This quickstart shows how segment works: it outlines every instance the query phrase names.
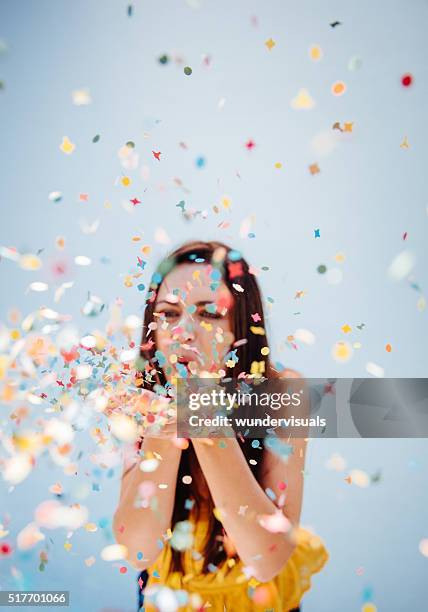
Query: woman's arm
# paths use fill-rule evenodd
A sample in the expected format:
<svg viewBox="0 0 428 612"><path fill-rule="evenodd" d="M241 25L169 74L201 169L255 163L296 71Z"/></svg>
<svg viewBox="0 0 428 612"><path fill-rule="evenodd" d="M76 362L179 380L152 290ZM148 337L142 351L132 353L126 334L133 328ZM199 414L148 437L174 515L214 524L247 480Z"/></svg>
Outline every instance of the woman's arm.
<svg viewBox="0 0 428 612"><path fill-rule="evenodd" d="M178 469L181 456L181 449L175 446L171 439L149 438L144 438L141 448L144 452L144 458L160 456L159 465L154 472L144 472L139 468L142 457L138 457L137 463L129 469L124 471L122 478L120 498L113 520L113 531L117 542L128 547L128 562L138 570L146 569L158 556L160 551L157 542L170 526L174 503ZM135 508L134 503L137 496L139 485L145 481L151 481L156 487L157 502L158 506L156 512L150 508ZM137 560L137 552L143 553L143 560ZM167 486L160 489L159 483Z"/></svg>
<svg viewBox="0 0 428 612"><path fill-rule="evenodd" d="M294 549L294 545L283 533L272 533L261 526L257 519L261 515L272 515L277 511L277 507L268 497L252 473L237 440L225 438L221 448L217 439L213 445L209 446L202 440L192 439L198 460L205 477L216 507L220 512L220 518L227 534L232 541L240 558L246 566L251 566L253 575L261 582L265 582L276 576L287 561ZM274 486L284 477L282 473Z"/></svg>
<svg viewBox="0 0 428 612"><path fill-rule="evenodd" d="M208 446L204 440L196 439L191 440L215 504L220 512L225 531L232 541L239 556L246 566L251 567L256 578L262 582L268 581L277 575L291 555L295 547L294 543L285 533L273 533L261 526L258 519L263 515L272 515L282 511L291 523L295 525L299 522L302 503L303 487L303 470L305 458L306 439L286 439L293 449L286 462L265 448L261 470L261 486L256 480L236 439L225 438L220 448L218 439ZM285 502L280 511L263 490L269 488L279 496L281 492L278 486L280 482L286 483ZM282 376L301 378L298 373L288 370Z"/></svg>

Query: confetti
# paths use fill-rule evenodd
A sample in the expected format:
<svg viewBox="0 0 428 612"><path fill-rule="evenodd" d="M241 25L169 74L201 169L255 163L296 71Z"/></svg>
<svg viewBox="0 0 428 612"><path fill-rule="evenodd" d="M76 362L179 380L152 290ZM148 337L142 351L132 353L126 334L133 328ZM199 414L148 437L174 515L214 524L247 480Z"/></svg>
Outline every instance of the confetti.
<svg viewBox="0 0 428 612"><path fill-rule="evenodd" d="M312 45L309 49L309 57L314 61L318 61L322 59L323 53L321 47L318 45Z"/></svg>
<svg viewBox="0 0 428 612"><path fill-rule="evenodd" d="M377 364L372 362L367 362L366 367L366 371L371 375L378 378L383 378L384 376L384 368L383 368Z"/></svg>
<svg viewBox="0 0 428 612"><path fill-rule="evenodd" d="M331 91L333 95L338 96L340 96L344 94L346 90L346 86L344 82L340 81L336 81L331 87Z"/></svg>
<svg viewBox="0 0 428 612"><path fill-rule="evenodd" d="M298 110L309 110L315 107L315 101L311 96L307 89L300 89L296 96L291 100L291 108Z"/></svg>
<svg viewBox="0 0 428 612"><path fill-rule="evenodd" d="M408 73L407 73L402 76L401 81L402 86L406 88L410 87L413 83L414 80L412 74Z"/></svg>
<svg viewBox="0 0 428 612"><path fill-rule="evenodd" d="M352 348L350 344L346 342L339 341L333 346L332 351L332 355L334 360L339 363L345 363L351 359L352 355Z"/></svg>
<svg viewBox="0 0 428 612"><path fill-rule="evenodd" d="M276 42L271 38L270 38L264 43L268 50L270 51L276 46Z"/></svg>
<svg viewBox="0 0 428 612"><path fill-rule="evenodd" d="M193 72L191 67L190 66L186 66L183 70L183 71L186 76L190 76L192 73Z"/></svg>
<svg viewBox="0 0 428 612"><path fill-rule="evenodd" d="M63 153L67 154L71 154L75 150L76 146L71 142L67 136L64 136L61 144L60 145L60 149Z"/></svg>
<svg viewBox="0 0 428 612"><path fill-rule="evenodd" d="M72 93L72 97L73 103L77 106L89 105L92 101L90 93L88 89L82 89L78 90L74 90Z"/></svg>

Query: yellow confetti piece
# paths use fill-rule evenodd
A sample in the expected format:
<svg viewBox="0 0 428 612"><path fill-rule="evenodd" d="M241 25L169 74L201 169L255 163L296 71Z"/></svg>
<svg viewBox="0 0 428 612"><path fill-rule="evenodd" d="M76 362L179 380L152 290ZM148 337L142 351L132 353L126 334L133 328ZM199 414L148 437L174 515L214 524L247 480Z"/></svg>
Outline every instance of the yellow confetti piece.
<svg viewBox="0 0 428 612"><path fill-rule="evenodd" d="M133 242L139 242L141 239L141 237L139 236L133 236L132 239Z"/></svg>
<svg viewBox="0 0 428 612"><path fill-rule="evenodd" d="M233 360L228 360L226 363L226 367L231 368L235 367L235 363L237 363Z"/></svg>
<svg viewBox="0 0 428 612"><path fill-rule="evenodd" d="M73 545L69 542L67 540L64 544L64 549L68 551L71 550L72 546Z"/></svg>
<svg viewBox="0 0 428 612"><path fill-rule="evenodd" d="M65 246L65 241L64 237L60 236L56 238L55 243L57 248L63 250Z"/></svg>
<svg viewBox="0 0 428 612"><path fill-rule="evenodd" d="M211 332L213 328L211 323L208 323L204 321L201 321L200 326L204 328L205 330Z"/></svg>
<svg viewBox="0 0 428 612"><path fill-rule="evenodd" d="M372 603L366 603L362 606L361 611L362 612L377 612L377 607Z"/></svg>
<svg viewBox="0 0 428 612"><path fill-rule="evenodd" d="M342 329L343 333L349 333L353 330L352 329L348 324L344 324L346 325L343 325L341 329Z"/></svg>
<svg viewBox="0 0 428 612"><path fill-rule="evenodd" d="M409 148L409 144L408 141L407 136L405 136L401 144L400 145L401 148L405 148L407 149Z"/></svg>
<svg viewBox="0 0 428 612"><path fill-rule="evenodd" d="M146 255L149 255L151 251L151 246L147 245L146 245L141 248L141 252Z"/></svg>
<svg viewBox="0 0 428 612"><path fill-rule="evenodd" d="M255 375L259 374L263 374L265 371L265 362L263 361L257 362L259 361L253 361L251 365L250 373Z"/></svg>
<svg viewBox="0 0 428 612"><path fill-rule="evenodd" d="M331 91L333 95L338 96L342 95L346 92L346 87L345 83L341 81L336 81L331 87Z"/></svg>
<svg viewBox="0 0 428 612"><path fill-rule="evenodd" d="M282 167L282 163L280 162L276 162L274 165L276 169L281 169Z"/></svg>
<svg viewBox="0 0 428 612"><path fill-rule="evenodd" d="M263 327L259 326L250 326L250 331L255 335L265 335L265 331Z"/></svg>
<svg viewBox="0 0 428 612"><path fill-rule="evenodd" d="M352 354L352 348L349 343L340 341L333 346L332 353L333 358L338 362L342 362L342 363L346 362L351 358Z"/></svg>
<svg viewBox="0 0 428 612"><path fill-rule="evenodd" d="M64 153L67 154L71 154L75 149L75 144L72 143L67 136L64 136L62 142L60 146L60 150Z"/></svg>
<svg viewBox="0 0 428 612"><path fill-rule="evenodd" d="M228 196L224 196L221 201L222 204L225 209L230 209L231 205L231 200Z"/></svg>
<svg viewBox="0 0 428 612"><path fill-rule="evenodd" d="M172 354L171 356L170 354L169 360L171 364L173 364L177 363L178 358L176 354Z"/></svg>
<svg viewBox="0 0 428 612"><path fill-rule="evenodd" d="M42 262L40 258L35 255L31 254L23 254L19 259L19 265L22 269L31 271L40 269L42 266Z"/></svg>
<svg viewBox="0 0 428 612"><path fill-rule="evenodd" d="M345 258L344 254L340 253L337 253L334 258L338 263L343 263L345 259Z"/></svg>
<svg viewBox="0 0 428 612"><path fill-rule="evenodd" d="M291 103L291 107L297 110L309 110L315 107L315 101L311 96L307 89L300 89L297 95L292 99Z"/></svg>
<svg viewBox="0 0 428 612"><path fill-rule="evenodd" d="M213 509L213 513L216 519L221 522L222 520L222 514L219 508L215 507Z"/></svg>
<svg viewBox="0 0 428 612"><path fill-rule="evenodd" d="M10 338L14 341L18 340L21 336L20 332L18 329L14 329L10 331Z"/></svg>
<svg viewBox="0 0 428 612"><path fill-rule="evenodd" d="M354 123L352 122L345 122L343 131L346 132L351 132L353 131L353 127Z"/></svg>
<svg viewBox="0 0 428 612"><path fill-rule="evenodd" d="M97 525L94 523L87 523L85 526L86 531L91 532L96 532L98 529Z"/></svg>
<svg viewBox="0 0 428 612"><path fill-rule="evenodd" d="M271 38L270 38L264 43L270 52L276 45L276 42Z"/></svg>
<svg viewBox="0 0 428 612"><path fill-rule="evenodd" d="M131 183L132 182L130 178L131 177L125 176L123 178L122 176L121 182L123 186L128 187Z"/></svg>
<svg viewBox="0 0 428 612"><path fill-rule="evenodd" d="M319 45L312 45L309 49L309 54L310 58L314 61L318 61L322 58L323 54L322 49Z"/></svg>
<svg viewBox="0 0 428 612"><path fill-rule="evenodd" d="M267 356L270 352L270 351L269 347L265 346L266 347L262 347L261 352L261 353L263 356Z"/></svg>

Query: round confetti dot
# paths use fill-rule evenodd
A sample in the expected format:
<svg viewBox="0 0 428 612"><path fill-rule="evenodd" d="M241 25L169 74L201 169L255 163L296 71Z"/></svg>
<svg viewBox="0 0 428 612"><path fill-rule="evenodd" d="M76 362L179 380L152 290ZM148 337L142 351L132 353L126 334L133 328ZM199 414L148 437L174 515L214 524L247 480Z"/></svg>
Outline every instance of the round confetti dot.
<svg viewBox="0 0 428 612"><path fill-rule="evenodd" d="M120 567L120 573L123 574L127 573L127 568L125 566L121 566L123 567Z"/></svg>
<svg viewBox="0 0 428 612"><path fill-rule="evenodd" d="M192 480L192 477L189 475L185 475L184 477L183 475L182 482L185 484L191 484Z"/></svg>
<svg viewBox="0 0 428 612"><path fill-rule="evenodd" d="M421 540L419 544L419 550L422 555L426 557L428 557L428 538L425 538Z"/></svg>
<svg viewBox="0 0 428 612"><path fill-rule="evenodd" d="M361 612L377 612L377 608L374 604L370 603L367 603L363 605L361 609Z"/></svg>
<svg viewBox="0 0 428 612"><path fill-rule="evenodd" d="M320 274L324 274L327 270L327 267L324 265L319 265L317 268L317 272Z"/></svg>
<svg viewBox="0 0 428 612"><path fill-rule="evenodd" d="M145 285L141 283L142 284L138 284L137 287L137 289L140 291L144 291L145 287Z"/></svg>
<svg viewBox="0 0 428 612"><path fill-rule="evenodd" d="M408 87L412 85L413 83L413 77L410 73L406 73L406 74L402 76L401 81L403 87Z"/></svg>
<svg viewBox="0 0 428 612"><path fill-rule="evenodd" d="M391 352L392 350L392 346L390 344L386 344L385 349L387 352Z"/></svg>
<svg viewBox="0 0 428 612"><path fill-rule="evenodd" d="M318 45L312 45L309 50L309 54L310 58L314 61L319 61L322 57L322 50L320 46Z"/></svg>
<svg viewBox="0 0 428 612"><path fill-rule="evenodd" d="M190 66L186 66L184 69L184 73L186 76L190 76L192 73L192 68Z"/></svg>
<svg viewBox="0 0 428 612"><path fill-rule="evenodd" d="M202 168L206 165L206 161L204 157L202 156L201 156L197 158L195 163L198 168Z"/></svg>
<svg viewBox="0 0 428 612"><path fill-rule="evenodd" d="M135 148L135 143L132 141L128 141L127 143L126 141L126 146L129 148Z"/></svg>
<svg viewBox="0 0 428 612"><path fill-rule="evenodd" d="M122 177L121 182L123 186L129 186L131 183L131 179L129 177L125 176L126 177Z"/></svg>
<svg viewBox="0 0 428 612"><path fill-rule="evenodd" d="M270 352L270 351L269 347L266 346L261 349L261 354L265 356L267 356Z"/></svg>
<svg viewBox="0 0 428 612"><path fill-rule="evenodd" d="M143 554L142 552L138 552L137 555L137 559L140 560L143 558Z"/></svg>
<svg viewBox="0 0 428 612"><path fill-rule="evenodd" d="M259 440L253 440L251 444L252 448L258 448L260 447L260 443Z"/></svg>
<svg viewBox="0 0 428 612"><path fill-rule="evenodd" d="M341 81L337 81L332 85L331 90L333 94L333 95L338 96L342 95L346 92L346 87L345 83Z"/></svg>
<svg viewBox="0 0 428 612"><path fill-rule="evenodd" d="M281 169L282 167L282 163L280 162L276 162L274 166L275 166L276 169Z"/></svg>
<svg viewBox="0 0 428 612"><path fill-rule="evenodd" d="M160 56L158 62L159 60L159 63L164 65L168 63L169 59L168 55L164 54L165 55Z"/></svg>
<svg viewBox="0 0 428 612"><path fill-rule="evenodd" d="M333 358L336 362L343 363L348 362L352 355L352 348L350 344L346 342L340 341L336 342L332 349L332 354Z"/></svg>

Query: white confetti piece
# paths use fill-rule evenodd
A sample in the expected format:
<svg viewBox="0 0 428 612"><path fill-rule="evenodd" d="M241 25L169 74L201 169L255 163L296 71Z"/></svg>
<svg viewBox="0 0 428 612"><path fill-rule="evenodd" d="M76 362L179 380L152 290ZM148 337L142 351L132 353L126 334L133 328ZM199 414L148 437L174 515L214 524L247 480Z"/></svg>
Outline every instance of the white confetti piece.
<svg viewBox="0 0 428 612"><path fill-rule="evenodd" d="M39 292L43 292L48 290L49 287L47 283L42 282L38 281L35 281L29 285L29 289L33 291Z"/></svg>
<svg viewBox="0 0 428 612"><path fill-rule="evenodd" d="M303 343L308 345L312 345L314 344L316 339L314 334L310 331L306 329L297 329L293 334L295 338L296 339Z"/></svg>
<svg viewBox="0 0 428 612"><path fill-rule="evenodd" d="M384 377L384 368L373 362L367 362L366 367L366 371L370 374L375 377L382 378Z"/></svg>
<svg viewBox="0 0 428 612"><path fill-rule="evenodd" d="M83 266L88 266L91 264L91 260L90 258L86 256L80 255L81 256L76 256L74 260L76 264L76 265Z"/></svg>
<svg viewBox="0 0 428 612"><path fill-rule="evenodd" d="M109 545L105 547L101 550L101 558L106 561L114 561L123 560L127 558L128 551L127 547L123 545L113 544L114 545Z"/></svg>
<svg viewBox="0 0 428 612"><path fill-rule="evenodd" d="M396 281L401 280L409 275L415 264L416 260L414 254L409 251L401 251L393 260L388 269L388 274L390 278Z"/></svg>
<svg viewBox="0 0 428 612"><path fill-rule="evenodd" d="M272 533L285 533L289 531L291 527L291 523L285 516L281 510L271 515L261 515L259 519L259 523L263 528Z"/></svg>

